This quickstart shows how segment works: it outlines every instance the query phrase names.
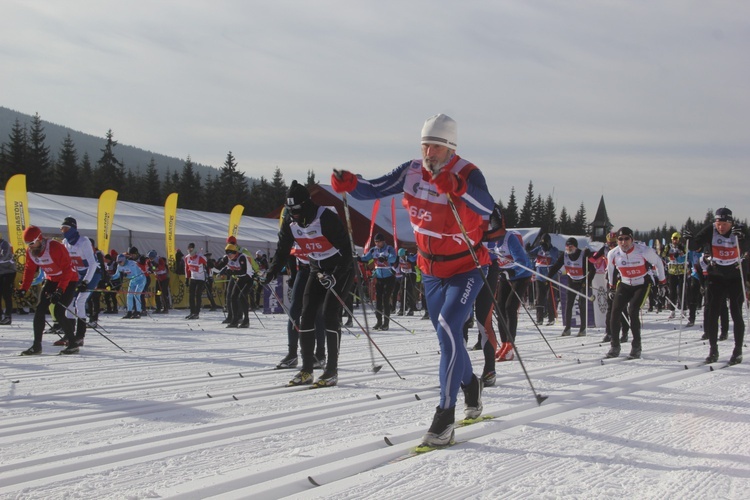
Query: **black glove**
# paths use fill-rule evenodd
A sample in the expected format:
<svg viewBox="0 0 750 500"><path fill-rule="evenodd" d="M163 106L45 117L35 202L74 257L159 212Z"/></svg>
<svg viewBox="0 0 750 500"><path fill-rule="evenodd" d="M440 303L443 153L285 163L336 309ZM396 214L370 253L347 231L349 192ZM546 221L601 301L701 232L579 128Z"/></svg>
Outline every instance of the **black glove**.
<svg viewBox="0 0 750 500"><path fill-rule="evenodd" d="M734 224L731 230L731 233L737 236L740 240L744 239L745 233L745 229L744 225L740 224Z"/></svg>
<svg viewBox="0 0 750 500"><path fill-rule="evenodd" d="M56 304L62 300L62 296L63 294L61 289L57 288L52 293L48 295L50 303L55 304Z"/></svg>
<svg viewBox="0 0 750 500"><path fill-rule="evenodd" d="M327 273L319 272L317 275L319 281L324 288L329 289L333 288L336 283L336 278L332 275Z"/></svg>
<svg viewBox="0 0 750 500"><path fill-rule="evenodd" d="M694 238L693 234L692 233L689 229L686 229L682 231L682 238L685 240L690 240Z"/></svg>
<svg viewBox="0 0 750 500"><path fill-rule="evenodd" d="M186 288L187 287L191 286L190 285L190 278L186 278L185 281Z"/></svg>
<svg viewBox="0 0 750 500"><path fill-rule="evenodd" d="M616 289L614 288L609 288L607 292L607 296L610 301L614 300Z"/></svg>
<svg viewBox="0 0 750 500"><path fill-rule="evenodd" d="M20 300L25 298L27 291L22 289L18 289L14 291L15 297Z"/></svg>
<svg viewBox="0 0 750 500"><path fill-rule="evenodd" d="M84 280L84 281L79 282L79 283L76 288L76 292L78 293L82 293L86 291L88 287L88 282Z"/></svg>
<svg viewBox="0 0 750 500"><path fill-rule="evenodd" d="M261 285L268 285L275 280L277 276L276 273L270 271L266 271L262 276L260 280Z"/></svg>
<svg viewBox="0 0 750 500"><path fill-rule="evenodd" d="M379 256L377 260L381 263L385 263L386 262L386 258L383 256Z"/></svg>
<svg viewBox="0 0 750 500"><path fill-rule="evenodd" d="M515 278L515 270L513 269L501 269L501 273L505 278L507 280L511 280L514 276Z"/></svg>

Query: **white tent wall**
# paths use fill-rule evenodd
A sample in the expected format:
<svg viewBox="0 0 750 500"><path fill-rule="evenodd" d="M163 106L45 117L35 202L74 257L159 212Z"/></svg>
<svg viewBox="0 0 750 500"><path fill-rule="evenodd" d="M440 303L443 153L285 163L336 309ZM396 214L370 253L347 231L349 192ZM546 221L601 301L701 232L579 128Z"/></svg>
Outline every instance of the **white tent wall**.
<svg viewBox="0 0 750 500"><path fill-rule="evenodd" d="M164 207L122 201L118 200L112 230L111 247L120 253L135 245L142 254L154 248L161 255L165 254ZM65 217L72 216L77 220L78 228L82 235L96 239L98 199L34 193L29 192L28 199L30 224L40 227L46 236L61 237L60 225ZM222 255L228 231L229 214L203 212L178 208L176 219L176 238L177 248L185 252L188 243L193 242L205 252L211 252L215 255ZM243 216L238 233L238 240L242 246L252 251L259 250L269 255L275 250L278 231L278 220ZM7 219L5 213L5 192L0 190L2 216L0 220L0 231L7 236Z"/></svg>

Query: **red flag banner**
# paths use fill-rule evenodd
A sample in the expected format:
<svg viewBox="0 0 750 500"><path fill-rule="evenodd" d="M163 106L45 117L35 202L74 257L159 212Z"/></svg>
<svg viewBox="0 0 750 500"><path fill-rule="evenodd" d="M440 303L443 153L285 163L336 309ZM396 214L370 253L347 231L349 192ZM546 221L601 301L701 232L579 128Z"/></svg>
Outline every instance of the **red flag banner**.
<svg viewBox="0 0 750 500"><path fill-rule="evenodd" d="M369 250L373 236L375 221L379 207L380 203L380 199L376 199L373 205L373 210L371 216L371 225L368 239L364 246L364 253L366 254Z"/></svg>

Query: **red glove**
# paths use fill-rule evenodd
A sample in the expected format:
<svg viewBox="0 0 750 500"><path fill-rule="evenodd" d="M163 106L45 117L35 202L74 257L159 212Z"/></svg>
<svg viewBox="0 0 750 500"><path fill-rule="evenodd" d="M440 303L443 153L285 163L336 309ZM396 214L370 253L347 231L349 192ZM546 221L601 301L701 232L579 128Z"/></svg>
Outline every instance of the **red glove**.
<svg viewBox="0 0 750 500"><path fill-rule="evenodd" d="M447 171L441 171L432 181L440 194L449 194L458 196L462 196L467 190L467 185L464 179L454 173Z"/></svg>
<svg viewBox="0 0 750 500"><path fill-rule="evenodd" d="M331 185L334 191L338 193L349 192L353 191L357 185L357 177L349 171L343 170L334 170L331 176Z"/></svg>

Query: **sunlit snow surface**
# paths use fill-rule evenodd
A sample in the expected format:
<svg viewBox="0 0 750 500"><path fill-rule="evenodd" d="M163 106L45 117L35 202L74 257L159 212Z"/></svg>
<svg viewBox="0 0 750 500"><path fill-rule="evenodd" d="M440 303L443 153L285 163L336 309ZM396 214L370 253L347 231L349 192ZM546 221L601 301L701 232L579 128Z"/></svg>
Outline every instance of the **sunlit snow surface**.
<svg viewBox="0 0 750 500"><path fill-rule="evenodd" d="M316 390L283 387L297 370L272 370L286 352L286 318L280 315L251 315L250 329L224 329L222 312L202 312L200 320L184 320L185 310L134 320L121 320L119 315L101 315L101 331L129 352L123 352L90 329L80 355L58 357L53 335L45 335L43 356L17 356L32 344L31 316L14 316L12 325L0 329L0 498L44 499L239 498L544 498L746 498L750 483L750 391L748 383L749 363L713 371L699 364L709 352L698 325L680 332L679 319L667 320L668 312L644 314L643 359L599 362L609 347L600 343L604 330L590 328L588 337L560 337L561 325L542 327L550 348L522 309L517 345L536 392L549 398L539 407L518 361L497 363L498 385L484 390L484 410L496 419L456 430L457 446L401 461L429 426L438 398L438 346L430 321L395 315L389 332L373 332L373 338L403 379L373 350L380 371L374 375L367 338L356 327L342 336L338 387ZM720 343L720 361L726 361L733 350L731 340ZM482 352L470 351L477 374L482 370ZM477 329L471 330L470 346L476 342Z"/></svg>

